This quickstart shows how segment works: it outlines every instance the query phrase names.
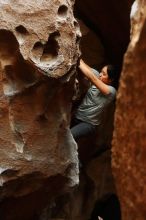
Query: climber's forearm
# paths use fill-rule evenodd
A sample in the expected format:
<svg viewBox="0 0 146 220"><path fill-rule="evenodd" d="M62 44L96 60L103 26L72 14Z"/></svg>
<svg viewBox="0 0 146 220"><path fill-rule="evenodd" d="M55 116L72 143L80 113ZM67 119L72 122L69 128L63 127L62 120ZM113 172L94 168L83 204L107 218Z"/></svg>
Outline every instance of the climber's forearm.
<svg viewBox="0 0 146 220"><path fill-rule="evenodd" d="M95 86L104 94L109 94L110 90L109 91L109 86L104 83L95 75L90 67L89 67L81 58L79 67L82 72Z"/></svg>

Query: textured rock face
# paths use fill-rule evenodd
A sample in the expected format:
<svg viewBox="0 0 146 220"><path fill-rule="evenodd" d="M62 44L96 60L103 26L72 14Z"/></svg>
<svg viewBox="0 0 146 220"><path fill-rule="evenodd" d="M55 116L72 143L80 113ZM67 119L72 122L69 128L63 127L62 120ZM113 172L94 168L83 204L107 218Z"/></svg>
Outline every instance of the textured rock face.
<svg viewBox="0 0 146 220"><path fill-rule="evenodd" d="M0 199L11 196L22 196L37 190L44 186L47 179L57 176L61 176L60 186L57 187L61 190L65 184L72 186L78 183L78 166L76 145L72 138L69 128L70 112L70 105L73 92L73 86L74 80L72 76L75 72L76 63L79 54L78 43L80 36L80 32L78 24L74 18L72 11L74 1L58 0L51 1L45 0L29 1L15 0L5 0L7 1L0 0L0 103L0 156L1 160L0 167ZM49 192L51 193L51 189L60 179L54 178L50 186Z"/></svg>
<svg viewBox="0 0 146 220"><path fill-rule="evenodd" d="M117 103L114 138L113 145L113 168L117 186L118 191L120 198L122 209L122 220L146 220L146 177L145 173L146 167L146 159L145 161L146 149L145 147L146 143L146 104L145 100L146 94L146 71L145 73L146 65L145 59L146 57L146 46L145 42L146 36L146 1L139 0L134 3L131 14L131 22L132 26L131 33L131 41L127 52L125 56L123 70L121 78L118 98Z"/></svg>

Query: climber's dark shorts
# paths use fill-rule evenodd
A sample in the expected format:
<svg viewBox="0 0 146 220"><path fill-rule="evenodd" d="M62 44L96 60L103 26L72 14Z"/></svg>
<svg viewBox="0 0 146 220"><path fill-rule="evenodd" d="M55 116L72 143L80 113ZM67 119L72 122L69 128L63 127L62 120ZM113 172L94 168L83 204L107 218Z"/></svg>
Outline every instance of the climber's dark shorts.
<svg viewBox="0 0 146 220"><path fill-rule="evenodd" d="M71 123L71 132L75 140L77 140L82 137L86 137L85 136L87 137L89 135L95 135L96 131L96 128L97 126L91 124L80 120L75 118Z"/></svg>

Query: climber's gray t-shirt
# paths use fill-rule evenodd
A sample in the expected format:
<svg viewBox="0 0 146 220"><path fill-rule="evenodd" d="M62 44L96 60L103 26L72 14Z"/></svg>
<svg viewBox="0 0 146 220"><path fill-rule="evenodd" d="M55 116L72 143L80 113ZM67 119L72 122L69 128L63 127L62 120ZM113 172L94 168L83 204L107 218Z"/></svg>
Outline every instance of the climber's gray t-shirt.
<svg viewBox="0 0 146 220"><path fill-rule="evenodd" d="M76 118L86 122L90 123L94 125L101 125L104 111L106 111L107 108L110 103L115 99L116 93L116 89L113 87L109 85L110 93L107 95L104 94L100 92L100 90L94 85L92 85L89 89L87 93L77 111L75 116ZM92 69L95 75L99 76L99 72L93 69Z"/></svg>

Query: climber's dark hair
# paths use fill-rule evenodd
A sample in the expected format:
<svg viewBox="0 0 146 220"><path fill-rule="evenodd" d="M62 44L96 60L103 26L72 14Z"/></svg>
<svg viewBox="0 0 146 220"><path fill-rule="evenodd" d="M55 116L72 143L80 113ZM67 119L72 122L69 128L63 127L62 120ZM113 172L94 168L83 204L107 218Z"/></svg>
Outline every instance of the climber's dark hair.
<svg viewBox="0 0 146 220"><path fill-rule="evenodd" d="M116 72L116 67L113 65L107 65L107 71L109 79L111 79L113 81L115 79L117 71Z"/></svg>
<svg viewBox="0 0 146 220"><path fill-rule="evenodd" d="M112 83L112 84L114 87L118 87L118 75L119 77L118 67L114 65L108 64L110 65L106 65L107 67L107 71L109 79L111 79Z"/></svg>

